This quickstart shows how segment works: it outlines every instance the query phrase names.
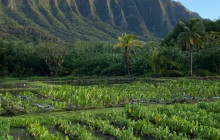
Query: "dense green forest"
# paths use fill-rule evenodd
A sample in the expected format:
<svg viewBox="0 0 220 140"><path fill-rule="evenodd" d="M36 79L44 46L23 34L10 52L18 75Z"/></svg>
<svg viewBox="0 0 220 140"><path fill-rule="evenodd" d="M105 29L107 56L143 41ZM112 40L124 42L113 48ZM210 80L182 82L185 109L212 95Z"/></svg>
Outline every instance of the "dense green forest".
<svg viewBox="0 0 220 140"><path fill-rule="evenodd" d="M11 41L11 39L6 37L1 37L0 42L0 77L9 76L17 77L32 76L64 76L68 75L79 76L123 76L127 75L126 65L124 63L124 49L115 47L117 41L113 42L99 42L95 41L91 42L82 41L71 44L60 42L43 42L45 41L37 42L29 42L21 40L17 40ZM130 61L130 71L132 76L137 76L141 75L150 76L173 76L177 77L182 76L190 76L191 59L192 63L193 75L198 76L218 75L220 72L220 20L215 21L207 20L192 19L189 21L184 21L179 22L171 33L161 42L142 42L143 47L139 48L135 46L131 52L135 52L134 55L129 55Z"/></svg>

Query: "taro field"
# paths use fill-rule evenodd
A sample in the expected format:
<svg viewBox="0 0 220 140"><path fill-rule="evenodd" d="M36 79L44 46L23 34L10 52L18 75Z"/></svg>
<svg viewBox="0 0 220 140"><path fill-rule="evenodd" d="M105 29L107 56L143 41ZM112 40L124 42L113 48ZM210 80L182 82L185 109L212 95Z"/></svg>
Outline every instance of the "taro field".
<svg viewBox="0 0 220 140"><path fill-rule="evenodd" d="M92 140L182 140L199 139L210 140L220 140L220 82L218 79L212 80L199 80L182 78L184 79L175 79L152 81L134 81L122 84L103 84L83 85L57 84L41 82L28 82L29 88L19 89L18 91L10 90L1 90L0 97L0 140Z"/></svg>

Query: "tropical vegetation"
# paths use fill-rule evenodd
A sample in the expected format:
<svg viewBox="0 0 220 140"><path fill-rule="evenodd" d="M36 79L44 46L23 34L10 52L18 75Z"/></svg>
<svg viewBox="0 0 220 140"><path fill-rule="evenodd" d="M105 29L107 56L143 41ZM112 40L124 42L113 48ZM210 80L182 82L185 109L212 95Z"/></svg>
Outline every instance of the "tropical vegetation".
<svg viewBox="0 0 220 140"><path fill-rule="evenodd" d="M131 34L123 34L121 38L119 35L118 40L120 42L116 44L116 48L123 47L125 48L124 55L124 61L127 67L128 75L129 77L130 75L130 59L129 52L133 53L131 54L135 54L135 53L132 47L143 47L143 45L140 41L136 40L135 41L135 36Z"/></svg>
<svg viewBox="0 0 220 140"><path fill-rule="evenodd" d="M121 0L116 3L110 3L116 1L103 1L102 5L97 6L97 1L90 1L87 7L81 0L71 1L50 1L48 6L40 1L25 1L23 9L19 0L14 3L5 0L0 3L0 36L0 57L0 140L25 139L48 140L108 140L112 139L123 140L139 140L143 139L174 140L204 139L211 140L220 140L220 24L220 20L213 21L189 18L193 13L187 12L186 19L179 21L177 25L175 20L171 20L168 12L164 14L165 8L174 11L173 7L181 7L180 3L152 0L149 5L144 2L140 4L132 0L130 5L137 6L136 8L124 8L129 6L121 4ZM162 14L154 19L150 16L143 16L145 10L141 7L156 4L162 8ZM113 15L118 15L112 9L118 9L122 19L119 24ZM100 15L100 10L112 20L105 19ZM82 12L82 4L92 11ZM161 15L166 18L159 22L164 24L156 24ZM108 7L108 13L103 12L103 4ZM146 24L149 18L154 26ZM173 28L174 22L176 26L166 37L164 36ZM4 31L9 31L16 35L12 36ZM130 9L141 10L136 13ZM112 8L112 5L122 5L117 7ZM125 13L134 13L129 16ZM172 3L172 9L168 7ZM72 25L73 21L78 23ZM32 28L24 25L34 26Z"/></svg>
<svg viewBox="0 0 220 140"><path fill-rule="evenodd" d="M7 38L0 38L0 76L3 77L8 76L13 77L46 76L65 76L69 75L78 76L124 76L131 73L131 76L139 76L143 75L154 76L176 76L174 77L192 75L192 68L194 71L194 76L207 76L218 75L220 66L219 49L220 43L219 28L220 24L219 20L215 21L192 19L189 21L180 21L175 28L161 43L155 42L138 42L134 36L130 34L123 34L119 38L119 42L102 42L98 41L88 42L83 41L72 44L68 44L63 42L57 42L47 41L35 43L18 40L11 41ZM118 48L117 50L115 47L115 43ZM142 48L136 48L135 46L138 46ZM190 52L186 51L190 48ZM135 53L135 55L129 55Z"/></svg>
<svg viewBox="0 0 220 140"><path fill-rule="evenodd" d="M205 30L203 25L202 24L199 20L191 19L190 22L190 27L188 27L183 23L185 22L180 22L181 26L184 26L181 28L184 28L184 32L181 32L178 36L178 41L177 41L180 46L183 46L190 50L190 58L191 63L190 68L190 75L193 76L193 69L192 71L193 65L193 48L194 46L203 48L204 47L203 43L202 38L201 36L203 35Z"/></svg>

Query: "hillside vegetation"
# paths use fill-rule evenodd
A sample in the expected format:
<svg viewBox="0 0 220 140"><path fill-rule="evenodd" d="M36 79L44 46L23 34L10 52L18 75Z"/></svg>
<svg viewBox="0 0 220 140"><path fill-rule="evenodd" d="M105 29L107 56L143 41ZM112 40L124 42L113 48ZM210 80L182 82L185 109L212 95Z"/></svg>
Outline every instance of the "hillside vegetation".
<svg viewBox="0 0 220 140"><path fill-rule="evenodd" d="M189 20L190 16L200 17L186 9L184 6L171 0L18 0L0 0L0 35L9 36L13 36L16 38L36 41L43 40L60 40L68 42L75 42L81 40L85 40L89 41L94 40L113 40L123 32L126 32L134 34L141 40L157 40L166 36L173 28L179 19L185 19Z"/></svg>

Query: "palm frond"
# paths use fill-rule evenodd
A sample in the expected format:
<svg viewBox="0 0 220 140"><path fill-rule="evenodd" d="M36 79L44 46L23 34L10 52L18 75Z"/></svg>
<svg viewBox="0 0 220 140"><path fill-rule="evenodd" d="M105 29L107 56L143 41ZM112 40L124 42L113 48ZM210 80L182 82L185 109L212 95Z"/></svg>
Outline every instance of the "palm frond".
<svg viewBox="0 0 220 140"><path fill-rule="evenodd" d="M199 47L204 48L204 44L202 39L200 35L197 33L195 32L191 35L193 35L194 42L197 47Z"/></svg>
<svg viewBox="0 0 220 140"><path fill-rule="evenodd" d="M124 38L123 38L119 36L118 38L119 42L124 43L125 43L125 42Z"/></svg>
<svg viewBox="0 0 220 140"><path fill-rule="evenodd" d="M178 24L183 28L187 27L186 26L186 24L182 21L181 20Z"/></svg>
<svg viewBox="0 0 220 140"><path fill-rule="evenodd" d="M142 48L143 46L142 42L138 41L139 40L134 40L132 45L136 47L138 47Z"/></svg>
<svg viewBox="0 0 220 140"><path fill-rule="evenodd" d="M122 43L117 43L115 46L116 48L123 47L125 45Z"/></svg>
<svg viewBox="0 0 220 140"><path fill-rule="evenodd" d="M186 45L187 40L189 40L190 33L188 32L183 32L179 34L177 41L178 46L182 47L186 47L187 49L188 45Z"/></svg>
<svg viewBox="0 0 220 140"><path fill-rule="evenodd" d="M188 27L184 27L184 31L186 32L190 32L190 29Z"/></svg>
<svg viewBox="0 0 220 140"><path fill-rule="evenodd" d="M191 45L194 45L194 39L191 37L189 37L189 41Z"/></svg>

